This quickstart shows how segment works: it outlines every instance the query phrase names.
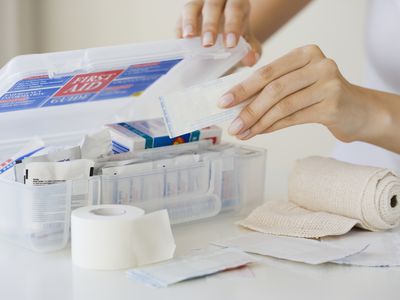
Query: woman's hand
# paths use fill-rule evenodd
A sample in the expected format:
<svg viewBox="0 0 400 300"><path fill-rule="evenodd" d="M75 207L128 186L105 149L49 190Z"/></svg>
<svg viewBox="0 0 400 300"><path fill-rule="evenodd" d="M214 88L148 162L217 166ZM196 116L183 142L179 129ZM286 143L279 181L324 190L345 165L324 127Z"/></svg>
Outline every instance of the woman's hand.
<svg viewBox="0 0 400 300"><path fill-rule="evenodd" d="M315 44L296 49L268 65L261 68L239 85L235 86L220 99L219 105L224 108L234 106L244 101L254 97L231 125L228 130L230 134L235 135L240 139L246 140L258 134L267 133L291 126L306 123L319 123L324 125L339 139L346 142L356 140L366 140L369 134L377 129L372 129L370 119L379 118L380 112L371 101L365 100L368 90L352 85L343 78L335 62L325 57L321 50Z"/></svg>
<svg viewBox="0 0 400 300"><path fill-rule="evenodd" d="M229 48L235 47L239 40L240 36L243 36L251 46L252 50L241 62L246 66L251 66L255 64L261 55L261 46L259 42L252 33L249 23L250 4L248 0L189 0L185 5L180 19L177 25L177 36L180 38L188 38L202 35L202 43L204 47L208 47L214 45L218 33L223 33L225 46Z"/></svg>

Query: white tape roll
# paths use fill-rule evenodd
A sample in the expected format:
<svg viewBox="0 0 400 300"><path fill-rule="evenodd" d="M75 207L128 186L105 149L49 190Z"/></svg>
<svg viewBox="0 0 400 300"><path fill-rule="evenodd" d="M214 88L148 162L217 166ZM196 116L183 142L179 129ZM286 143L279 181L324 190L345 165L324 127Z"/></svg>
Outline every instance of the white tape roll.
<svg viewBox="0 0 400 300"><path fill-rule="evenodd" d="M97 206L88 206L77 209L72 212L71 223L71 240L72 262L78 266L89 269L108 270L125 269L166 260L172 258L175 250L175 244L170 225L168 214L166 210L159 211L145 215L143 210L137 207L121 205L99 205Z"/></svg>

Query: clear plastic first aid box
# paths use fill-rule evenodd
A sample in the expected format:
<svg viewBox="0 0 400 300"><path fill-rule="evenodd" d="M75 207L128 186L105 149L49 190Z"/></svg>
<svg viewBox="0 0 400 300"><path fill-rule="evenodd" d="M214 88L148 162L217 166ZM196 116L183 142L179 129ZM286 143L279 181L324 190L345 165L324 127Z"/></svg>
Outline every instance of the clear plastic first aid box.
<svg viewBox="0 0 400 300"><path fill-rule="evenodd" d="M84 134L100 129L106 124L159 117L161 113L158 97L162 94L167 93L220 77L240 60L248 52L248 46L242 39L235 49L225 49L220 38L212 48L202 48L198 39L190 39L138 44L16 57L0 70L0 162L14 154L33 137L39 136L48 145L77 145ZM184 153L205 153L200 160L171 166L164 166L122 175L101 175L79 180L44 186L31 186L0 178L0 236L34 251L46 252L65 248L69 239L70 217L72 209L83 205L110 203L131 204L151 211L167 208L172 224L177 224L226 214L246 212L263 202L266 154L264 150L232 145L211 145L206 142L195 143L145 150L138 154L151 160L170 158L177 160ZM168 189L172 184L176 187L172 192Z"/></svg>

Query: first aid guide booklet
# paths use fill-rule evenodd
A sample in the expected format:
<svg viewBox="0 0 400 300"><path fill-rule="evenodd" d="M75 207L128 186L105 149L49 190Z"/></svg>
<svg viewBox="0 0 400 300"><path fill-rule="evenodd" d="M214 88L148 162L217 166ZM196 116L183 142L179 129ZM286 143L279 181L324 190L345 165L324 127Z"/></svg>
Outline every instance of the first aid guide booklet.
<svg viewBox="0 0 400 300"><path fill-rule="evenodd" d="M47 75L34 76L23 79L14 84L7 92L0 97L0 112L3 112L42 107L62 105L85 102L98 101L131 96L137 96L162 76L183 59L172 59L161 61L131 65L124 69L118 69L84 74L72 75L51 78Z"/></svg>

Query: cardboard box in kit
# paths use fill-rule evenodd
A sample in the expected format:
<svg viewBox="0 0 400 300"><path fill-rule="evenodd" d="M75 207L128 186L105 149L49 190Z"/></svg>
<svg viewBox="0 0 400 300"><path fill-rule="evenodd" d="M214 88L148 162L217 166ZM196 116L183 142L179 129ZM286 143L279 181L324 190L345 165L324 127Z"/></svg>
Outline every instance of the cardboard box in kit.
<svg viewBox="0 0 400 300"><path fill-rule="evenodd" d="M221 140L222 130L219 126L212 126L199 130L185 134L175 138L169 138L167 130L163 118L156 118L156 119L132 121L105 125L109 130L112 139L113 153L121 153L131 151L136 151L146 149L180 144L203 140L209 140L214 144L219 144Z"/></svg>

